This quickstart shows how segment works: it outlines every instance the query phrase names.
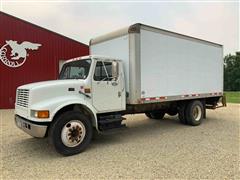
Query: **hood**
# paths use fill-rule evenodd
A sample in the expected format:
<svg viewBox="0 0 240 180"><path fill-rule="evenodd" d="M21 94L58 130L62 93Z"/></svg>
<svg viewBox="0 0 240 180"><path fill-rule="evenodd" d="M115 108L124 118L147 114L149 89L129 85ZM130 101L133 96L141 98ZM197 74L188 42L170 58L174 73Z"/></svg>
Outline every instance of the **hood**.
<svg viewBox="0 0 240 180"><path fill-rule="evenodd" d="M42 88L46 88L54 86L68 86L68 85L70 86L81 83L82 84L81 82L84 82L84 80L74 79L67 79L65 80L56 80L44 81L33 83L23 85L18 87L18 89L29 89L27 90Z"/></svg>
<svg viewBox="0 0 240 180"><path fill-rule="evenodd" d="M68 80L70 79L67 80L58 80L46 81L28 84L18 87L18 89L28 89L29 91L29 102L30 104L34 104L39 102L49 100L51 99L64 97L69 96L79 96L80 87L85 86L85 80L75 79Z"/></svg>

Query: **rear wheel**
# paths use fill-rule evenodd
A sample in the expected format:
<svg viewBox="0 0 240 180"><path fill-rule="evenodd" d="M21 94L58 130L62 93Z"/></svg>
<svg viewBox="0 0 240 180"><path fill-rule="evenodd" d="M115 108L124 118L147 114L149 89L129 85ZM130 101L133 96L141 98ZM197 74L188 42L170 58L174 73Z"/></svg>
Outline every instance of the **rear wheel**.
<svg viewBox="0 0 240 180"><path fill-rule="evenodd" d="M187 120L185 114L186 108L186 104L184 103L182 104L178 107L178 117L181 123L186 125L187 123L188 125Z"/></svg>
<svg viewBox="0 0 240 180"><path fill-rule="evenodd" d="M149 117L151 119L163 119L163 118L165 114L165 112L163 111L152 111L154 112L149 112L145 113L147 117Z"/></svg>
<svg viewBox="0 0 240 180"><path fill-rule="evenodd" d="M150 112L148 112L144 114L149 118L152 119L152 116Z"/></svg>
<svg viewBox="0 0 240 180"><path fill-rule="evenodd" d="M202 102L198 100L196 100L191 102L187 105L186 109L186 113L185 113L187 121L188 124L194 126L200 125L202 121L204 113L204 110Z"/></svg>
<svg viewBox="0 0 240 180"><path fill-rule="evenodd" d="M177 109L171 109L167 111L167 114L171 116L174 116L178 114L178 113Z"/></svg>
<svg viewBox="0 0 240 180"><path fill-rule="evenodd" d="M59 116L53 123L50 128L49 135L49 139L51 143L55 148L58 153L65 155L71 155L76 154L81 152L88 146L90 142L92 137L93 129L89 120L86 116L76 111L69 111Z"/></svg>

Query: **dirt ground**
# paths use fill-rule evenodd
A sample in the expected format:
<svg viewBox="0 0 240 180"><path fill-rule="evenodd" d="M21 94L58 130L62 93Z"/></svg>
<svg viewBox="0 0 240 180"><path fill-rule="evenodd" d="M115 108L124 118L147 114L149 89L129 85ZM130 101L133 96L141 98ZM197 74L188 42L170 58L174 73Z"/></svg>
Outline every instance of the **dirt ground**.
<svg viewBox="0 0 240 180"><path fill-rule="evenodd" d="M203 122L201 126L193 127L180 124L176 116L173 117L167 116L161 121L148 119L144 114L134 115L127 116L126 124L128 128L120 132L110 135L103 135L99 136L94 140L86 151L80 154L68 157L64 157L55 152L53 148L49 145L47 139L41 139L33 138L23 132L16 127L14 123L14 110L0 110L0 116L1 124L0 128L1 145L0 149L1 155L1 166L0 179L57 179L131 179L135 178L152 179L161 179L165 178L172 179L188 179L192 178L211 179L240 179L239 172L239 140L240 104L228 104L228 108L220 108L216 110L207 110L207 118Z"/></svg>

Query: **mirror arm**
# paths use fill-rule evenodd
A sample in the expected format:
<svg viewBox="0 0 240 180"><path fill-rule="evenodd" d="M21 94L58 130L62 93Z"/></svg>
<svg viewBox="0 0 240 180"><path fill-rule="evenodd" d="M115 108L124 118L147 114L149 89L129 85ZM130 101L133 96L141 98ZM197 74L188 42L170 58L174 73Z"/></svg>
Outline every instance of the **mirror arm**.
<svg viewBox="0 0 240 180"><path fill-rule="evenodd" d="M86 97L91 99L91 96L87 95L89 94L84 93L81 91L79 91L79 94L81 94L85 96L86 96Z"/></svg>

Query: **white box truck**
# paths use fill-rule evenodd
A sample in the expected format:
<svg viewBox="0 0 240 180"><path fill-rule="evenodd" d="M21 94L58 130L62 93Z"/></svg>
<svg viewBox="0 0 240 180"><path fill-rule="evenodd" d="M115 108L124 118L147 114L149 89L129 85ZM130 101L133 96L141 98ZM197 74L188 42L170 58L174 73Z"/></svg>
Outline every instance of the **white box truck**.
<svg viewBox="0 0 240 180"><path fill-rule="evenodd" d="M71 155L82 152L90 142L94 131L101 133L124 127L122 115L140 113L145 113L149 119L163 119L165 114L173 116L178 114L181 123L194 126L199 125L206 116L206 108L214 109L219 106L218 102L223 96L223 49L222 45L141 24L135 24L128 27L91 40L90 45L90 56L76 58L66 61L63 66L58 80L35 83L24 85L17 88L15 112L15 121L17 126L24 131L34 137L48 137L50 141L58 152L64 155Z"/></svg>

